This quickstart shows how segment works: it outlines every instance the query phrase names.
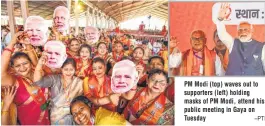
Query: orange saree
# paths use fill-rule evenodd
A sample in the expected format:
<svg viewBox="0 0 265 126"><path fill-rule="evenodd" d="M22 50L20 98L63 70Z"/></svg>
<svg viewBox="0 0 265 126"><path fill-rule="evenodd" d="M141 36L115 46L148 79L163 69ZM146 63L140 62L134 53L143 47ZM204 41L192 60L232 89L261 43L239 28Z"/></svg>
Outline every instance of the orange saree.
<svg viewBox="0 0 265 126"><path fill-rule="evenodd" d="M155 99L149 104L144 104L145 99L145 95L147 91L147 88L143 88L143 89L139 91L129 103L125 109L124 111L124 115L127 120L131 117L129 116L133 116L137 119L129 121L134 125L153 125L158 124L158 122L161 116L162 116L165 109L166 99L164 93L162 93Z"/></svg>
<svg viewBox="0 0 265 126"><path fill-rule="evenodd" d="M97 76L92 75L90 76L85 78L84 81L84 95L89 98L89 97L100 98L105 97L111 94L112 92L111 87L111 83L110 83L111 81L109 77L107 76L104 77L104 81L102 86L99 87L99 83L96 77ZM103 105L101 106L111 111L116 111L116 106L110 103L110 104ZM93 107L97 108L100 106L95 106Z"/></svg>
<svg viewBox="0 0 265 126"><path fill-rule="evenodd" d="M92 62L91 60L87 60L87 64L85 65L83 65L83 62L81 58L77 58L79 59L75 59L76 63L76 76L82 79L83 79L88 76L92 73Z"/></svg>

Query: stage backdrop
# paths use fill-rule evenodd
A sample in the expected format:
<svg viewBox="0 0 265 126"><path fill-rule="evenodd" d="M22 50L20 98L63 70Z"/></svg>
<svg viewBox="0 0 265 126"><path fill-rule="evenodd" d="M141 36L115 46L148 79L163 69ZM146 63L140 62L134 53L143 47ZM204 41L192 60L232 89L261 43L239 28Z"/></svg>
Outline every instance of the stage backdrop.
<svg viewBox="0 0 265 126"><path fill-rule="evenodd" d="M202 30L206 33L207 41L207 45L210 49L214 48L213 35L213 33L216 28L216 26L212 20L212 9L215 2L171 2L169 3L170 11L170 26L169 28L170 32L170 36L175 36L180 43L179 44L179 50L184 51L191 48L190 41L190 35L193 30ZM253 38L259 41L264 42L265 38L265 26L264 24L262 25L253 25L254 29L254 33ZM237 25L226 25L226 28L228 32L232 37L236 37L237 35ZM262 18L261 11L259 17ZM264 17L263 18L265 21Z"/></svg>

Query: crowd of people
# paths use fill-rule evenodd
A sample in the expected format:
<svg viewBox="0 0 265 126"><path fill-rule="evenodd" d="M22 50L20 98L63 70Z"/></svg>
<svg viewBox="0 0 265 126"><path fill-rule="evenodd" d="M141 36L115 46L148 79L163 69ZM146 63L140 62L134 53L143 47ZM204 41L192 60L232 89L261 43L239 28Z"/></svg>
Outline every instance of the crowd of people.
<svg viewBox="0 0 265 126"><path fill-rule="evenodd" d="M70 125L74 124L81 125L101 125L105 124L122 125L145 125L149 124L156 125L170 125L174 124L174 85L173 79L168 78L167 72L168 67L167 64L168 60L167 41L161 38L150 42L151 38L147 37L143 38L138 38L129 34L115 34L111 31L100 30L94 27L88 26L81 30L79 34L75 36L73 28L69 32L69 23L70 15L68 9L63 6L59 6L54 10L53 19L53 26L49 28L42 17L38 16L32 16L28 17L25 23L24 31L19 31L3 46L1 63L2 89L2 109L1 113L2 125L12 124L31 125Z"/></svg>

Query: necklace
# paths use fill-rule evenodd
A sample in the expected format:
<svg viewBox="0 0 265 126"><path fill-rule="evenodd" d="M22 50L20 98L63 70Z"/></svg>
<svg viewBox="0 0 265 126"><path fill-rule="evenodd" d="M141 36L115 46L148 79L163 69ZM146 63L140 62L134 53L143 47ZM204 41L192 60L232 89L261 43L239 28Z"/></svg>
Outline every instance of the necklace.
<svg viewBox="0 0 265 126"><path fill-rule="evenodd" d="M68 82L67 82L63 76L62 75L62 80L64 88L63 86L63 90L66 95L65 94L66 103L70 102L70 101L69 97L72 85L72 83L74 79L72 78L69 84ZM69 88L66 87L68 86ZM68 89L68 91L66 90Z"/></svg>

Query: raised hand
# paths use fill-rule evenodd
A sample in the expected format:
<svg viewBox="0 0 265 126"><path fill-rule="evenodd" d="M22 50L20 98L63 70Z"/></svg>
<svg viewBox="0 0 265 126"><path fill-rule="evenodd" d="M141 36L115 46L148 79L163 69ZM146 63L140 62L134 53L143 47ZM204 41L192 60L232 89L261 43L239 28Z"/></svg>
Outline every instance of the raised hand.
<svg viewBox="0 0 265 126"><path fill-rule="evenodd" d="M144 74L144 66L140 64L139 64L137 65L136 66L136 70L138 71L139 77L140 79Z"/></svg>
<svg viewBox="0 0 265 126"><path fill-rule="evenodd" d="M16 86L7 86L9 87L4 87L4 95L3 102L4 104L2 109L3 111L7 111L9 108L11 104L12 103L17 90Z"/></svg>
<svg viewBox="0 0 265 126"><path fill-rule="evenodd" d="M177 47L177 46L179 43L177 39L177 37L171 36L170 39L169 47L172 48Z"/></svg>
<svg viewBox="0 0 265 126"><path fill-rule="evenodd" d="M25 45L30 44L29 38L27 33L26 32L22 32L17 38L17 42L23 44L27 44Z"/></svg>
<svg viewBox="0 0 265 126"><path fill-rule="evenodd" d="M223 20L227 18L231 13L230 4L228 3L223 3L222 2L221 7L218 14L218 18L219 20Z"/></svg>
<svg viewBox="0 0 265 126"><path fill-rule="evenodd" d="M44 51L42 54L42 55L39 60L38 63L39 65L43 65L47 62L48 58L47 53Z"/></svg>
<svg viewBox="0 0 265 126"><path fill-rule="evenodd" d="M119 103L119 101L121 94L111 94L109 97L110 100L112 104L114 104L116 107Z"/></svg>

